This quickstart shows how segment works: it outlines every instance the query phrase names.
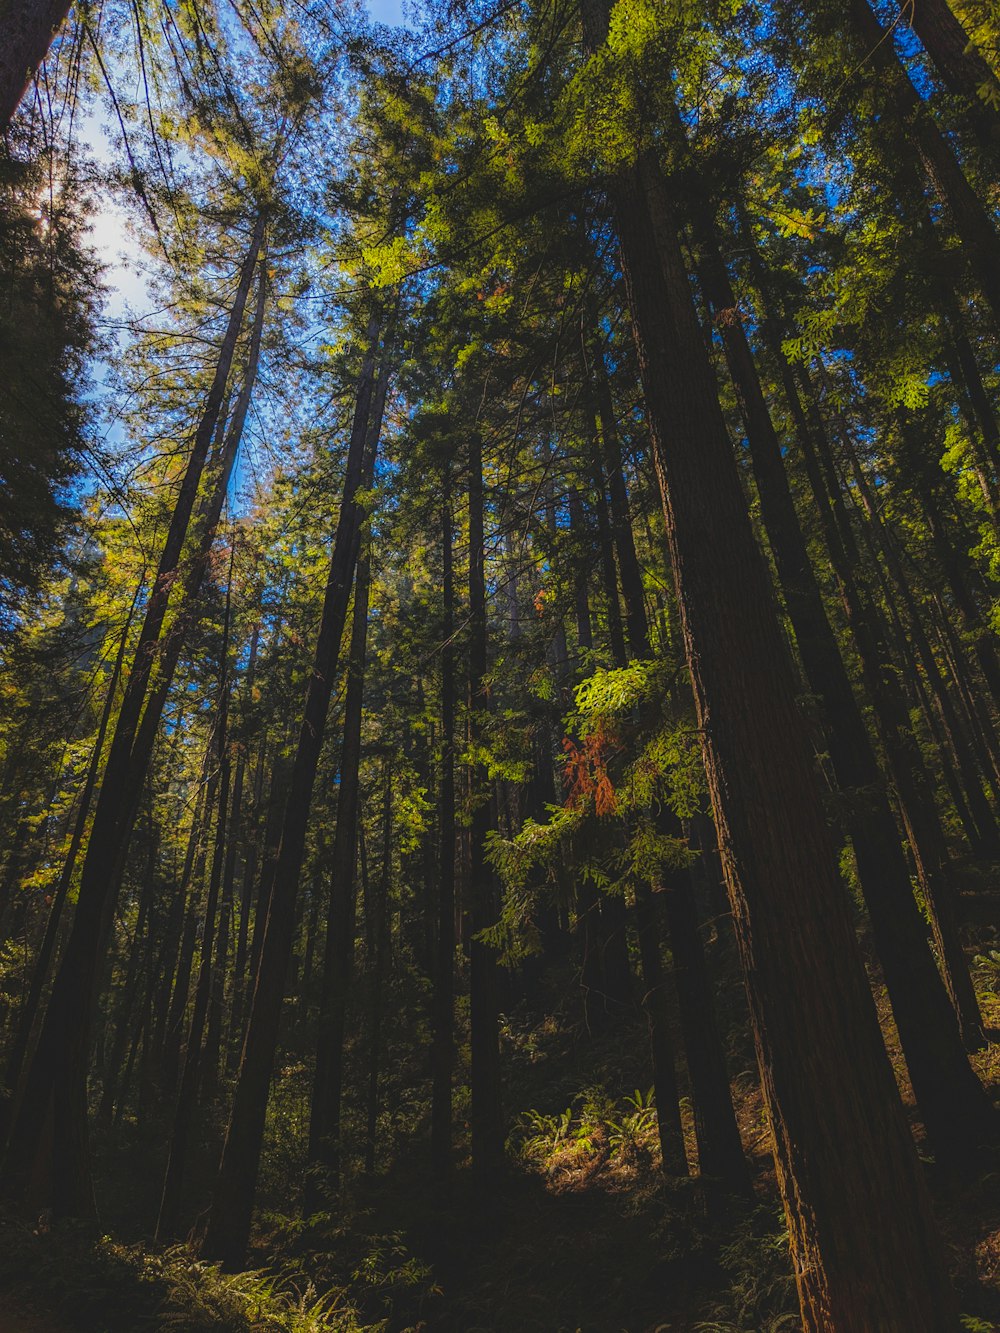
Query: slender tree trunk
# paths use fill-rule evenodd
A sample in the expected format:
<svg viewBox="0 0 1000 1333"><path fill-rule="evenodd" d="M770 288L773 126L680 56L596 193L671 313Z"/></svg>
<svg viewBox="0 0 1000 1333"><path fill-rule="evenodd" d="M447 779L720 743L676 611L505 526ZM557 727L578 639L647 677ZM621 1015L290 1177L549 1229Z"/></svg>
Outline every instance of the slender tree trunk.
<svg viewBox="0 0 1000 1333"><path fill-rule="evenodd" d="M156 651L213 434L216 429L253 275L264 239L265 214L258 215L217 360L213 380L196 433L161 555L108 757L83 866L75 916L13 1122L0 1180L0 1189L9 1197L22 1196L32 1178L42 1197L47 1197L58 1214L88 1214L94 1211L87 1142L86 1082L91 1020L117 867L123 852L123 832L134 791L144 779L152 746L133 763L133 748ZM43 1160L37 1160L43 1141L46 1146Z"/></svg>
<svg viewBox="0 0 1000 1333"><path fill-rule="evenodd" d="M844 819L851 835L874 936L916 1096L931 1139L941 1156L963 1156L976 1143L997 1133L985 1091L957 1047L941 1007L938 980L909 884L909 877L878 766L833 638L797 525L799 552L775 553L783 580L792 583L799 568L797 597L787 599L810 684L827 705L828 742L838 783L849 800ZM834 527L840 495L826 491L817 454L826 447L821 421L804 410L794 378L781 350L781 335L768 304L767 279L744 224L755 280L764 308L764 334L777 361L810 485L820 512L821 525L876 716L939 944L949 942L941 954L947 989L965 1044L973 1047L982 1036L967 967L951 923L945 847L938 816L910 730L907 705L891 672L883 668L885 657L872 614L862 602L853 572L858 563L849 526ZM773 447L762 450L759 431L753 460L759 487L784 481L782 506L795 516L772 430ZM799 629L805 593L802 571L810 574L816 623ZM766 410L760 397L756 415ZM784 541L780 526L773 535ZM775 474L769 483L765 469Z"/></svg>
<svg viewBox="0 0 1000 1333"><path fill-rule="evenodd" d="M439 854L437 908L437 935L433 999L431 1154L435 1175L446 1177L452 1165L452 1083L454 1060L454 1020L456 931L455 926L456 799L455 792L455 729L456 699L454 639L455 627L455 601L452 494L450 464L447 458L443 465L442 490L442 644L440 652L441 686L441 725L439 798L438 802Z"/></svg>
<svg viewBox="0 0 1000 1333"><path fill-rule="evenodd" d="M256 827L246 841L233 974L233 987L227 1045L227 1074L235 1074L242 1045L244 1004L247 990L247 974L253 972L248 966L248 955L251 909L258 862L258 831ZM261 741L254 782L252 807L256 818L262 803L266 745Z"/></svg>
<svg viewBox="0 0 1000 1333"><path fill-rule="evenodd" d="M224 838L229 797L228 726L229 683L224 671L220 686L219 716L216 727L215 746L219 772L217 824L201 939L199 971L179 1091L174 1111L167 1164L156 1230L157 1239L163 1241L174 1238L178 1233L184 1176L187 1163L189 1142L195 1116L204 1062L203 1044L211 997L215 964L214 947L218 924L219 893L222 879Z"/></svg>
<svg viewBox="0 0 1000 1333"><path fill-rule="evenodd" d="M108 1125L113 1122L116 1101L124 1084L123 1069L133 1027L133 1011L143 978L143 970L151 967L151 941L147 940L143 948L143 938L146 933L151 904L151 877L146 876L140 898L135 928L125 961L125 975L118 1002L108 1001L108 1028L112 1026L110 1014L117 1009L117 1016L109 1056L105 1059L102 1093L97 1112L98 1118Z"/></svg>
<svg viewBox="0 0 1000 1333"><path fill-rule="evenodd" d="M383 1031L385 976L388 957L390 930L390 898L392 855L392 768L387 754L383 766L382 860L377 893L373 895L374 920L369 931L374 944L373 956L369 959L369 1071L366 1109L365 1172L370 1175L374 1174L377 1154L377 1132L379 1105L379 1094L383 1049Z"/></svg>
<svg viewBox="0 0 1000 1333"><path fill-rule="evenodd" d="M491 825L491 805L487 795L490 783L483 764L478 764L473 777L470 841L471 857L469 888L472 937L470 943L471 979L471 1126L473 1170L485 1180L494 1177L502 1166L504 1143L499 1042L498 965L495 950L476 935L497 921L496 879L486 863L486 837ZM484 500L481 439L474 429L469 440L469 647L468 651L470 736L474 748L482 732L482 715L489 705L483 689L487 668L488 634L486 612L484 548Z"/></svg>
<svg viewBox="0 0 1000 1333"><path fill-rule="evenodd" d="M341 1109L343 1085L346 1017L352 975L356 926L356 873L360 787L361 738L370 582L370 556L366 548L358 560L344 717L344 730L340 761L340 780L331 873L331 886L324 953L323 974L311 1110L309 1152L313 1173L306 1188L306 1215L335 1198L340 1185L341 1155ZM316 1176L317 1167L325 1174L321 1179Z"/></svg>
<svg viewBox="0 0 1000 1333"><path fill-rule="evenodd" d="M73 879L79 853L86 831L92 801L100 770L102 753L140 590L137 586L122 633L107 690L89 767L80 798L69 848L51 904L44 934L34 966L30 986L19 1017L18 1026L8 1056L6 1071L6 1084L12 1095L18 1084L35 1024L44 987L48 977L66 901ZM0 1133L6 1127L0 1123Z"/></svg>
<svg viewBox="0 0 1000 1333"><path fill-rule="evenodd" d="M237 763L237 780L231 796L231 744L228 721L232 686L229 662L229 645L231 636L233 576L236 551L236 536L233 532L225 603L220 668L220 690L225 697L224 716L226 726L220 738L219 764L220 770L220 800L213 860L213 874L218 864L220 876L218 920L214 963L212 968L202 1067L202 1099L206 1104L214 1099L218 1090L226 978L232 917L239 802L242 798L243 775L242 754Z"/></svg>
<svg viewBox="0 0 1000 1333"><path fill-rule="evenodd" d="M238 1269L244 1261L249 1235L268 1097L296 917L296 905L313 789L359 547L362 513L354 498L362 482L378 351L379 320L373 315L368 328L369 343L360 375L340 512L323 607L320 630L289 789L247 1035L212 1208L203 1247L205 1257L221 1260L228 1269Z"/></svg>
<svg viewBox="0 0 1000 1333"><path fill-rule="evenodd" d="M753 1197L751 1178L736 1119L724 1051L716 1021L714 997L700 937L691 872L687 868L667 871L662 886L671 944L674 978L677 992L686 1060L690 1077L700 1173L703 1177L719 1181L729 1193Z"/></svg>
<svg viewBox="0 0 1000 1333"><path fill-rule="evenodd" d="M652 1062L658 1133L663 1169L668 1175L686 1176L689 1172L684 1143L673 1047L669 1031L669 1015L660 945L660 936L655 919L655 901L648 885L637 881L635 885L635 911L644 989L643 1006L647 1021Z"/></svg>
<svg viewBox="0 0 1000 1333"><path fill-rule="evenodd" d="M626 904L623 895L598 893L599 911L586 913L588 953L596 949L600 962L600 991L608 1018L618 1020L633 1011L633 980L628 953ZM628 659L622 622L613 530L607 498L605 473L595 422L592 418L588 423L590 432L601 572L608 612L609 638L612 660L621 667ZM592 990L588 987L588 994L594 999Z"/></svg>
<svg viewBox="0 0 1000 1333"><path fill-rule="evenodd" d="M582 549L576 555L574 563L574 605L578 653L591 652L593 648L593 638L588 591L588 570ZM571 531L576 541L589 547L589 540L582 502L578 491L574 488L570 493L569 502Z"/></svg>
<svg viewBox="0 0 1000 1333"><path fill-rule="evenodd" d="M949 995L959 1020L964 1042L972 1050L983 1045L982 1019L957 932L952 889L945 870L947 857L944 835L912 733L907 706L880 635L877 620L863 604L854 572L860 567L860 556L843 509L842 495L819 414L815 410L810 417L812 430L800 439L810 481L824 521L828 509L838 521L838 535L828 532L828 546L856 642L868 691L875 705L876 717L897 790L905 825L931 921ZM967 1157L977 1145L997 1138L997 1118L981 1085L974 1087L956 1066L950 1072L959 1077L958 1093L945 1082L939 1091L942 1106L961 1107L962 1125L956 1126L952 1140L935 1138L935 1148L945 1156ZM825 477L812 459L817 452Z"/></svg>
<svg viewBox="0 0 1000 1333"><path fill-rule="evenodd" d="M733 1109L724 1053L715 1025L713 1001L695 922L693 888L689 877L670 872L665 880L669 927L684 1044L687 1053L701 1169L705 1175L717 1175L734 1194L753 1194ZM652 654L642 580L630 519L620 446L603 352L596 334L587 350L595 370L605 468L609 486L611 518L624 599L630 651L635 658L648 659ZM661 997L659 1015L650 1012L649 996L663 995L659 932L655 916L655 896L643 884L637 888L636 918L651 1029L654 1075L664 1086L656 1092L664 1163L670 1160L663 1140L679 1133L674 1053L668 1036L665 1004ZM680 838L684 835L676 816L664 809L656 819L661 832ZM654 1015L661 1031L655 1032ZM680 901L686 891L689 902Z"/></svg>
<svg viewBox="0 0 1000 1333"><path fill-rule="evenodd" d="M177 1090L184 1026L188 1003L190 984L197 939L198 913L202 892L212 811L215 807L218 773L213 763L204 784L192 825L181 884L181 893L186 899L186 909L177 962L164 1030L160 1066L162 1096L172 1100ZM206 756L206 768L212 763L215 736Z"/></svg>

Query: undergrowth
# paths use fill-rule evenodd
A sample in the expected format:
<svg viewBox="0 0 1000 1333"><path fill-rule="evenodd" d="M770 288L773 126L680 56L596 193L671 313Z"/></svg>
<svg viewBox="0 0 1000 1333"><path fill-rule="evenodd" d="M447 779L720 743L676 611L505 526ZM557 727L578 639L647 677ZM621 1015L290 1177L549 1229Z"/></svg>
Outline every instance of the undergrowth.
<svg viewBox="0 0 1000 1333"><path fill-rule="evenodd" d="M0 1219L0 1286L15 1302L20 1295L35 1310L44 1302L49 1312L84 1333L196 1333L352 1333L376 1333L386 1327L385 1321L362 1323L349 1290L335 1287L322 1293L298 1269L249 1271L230 1275L196 1258L188 1247L179 1245L155 1252L138 1244L123 1245L85 1225L71 1224L33 1228L8 1217Z"/></svg>

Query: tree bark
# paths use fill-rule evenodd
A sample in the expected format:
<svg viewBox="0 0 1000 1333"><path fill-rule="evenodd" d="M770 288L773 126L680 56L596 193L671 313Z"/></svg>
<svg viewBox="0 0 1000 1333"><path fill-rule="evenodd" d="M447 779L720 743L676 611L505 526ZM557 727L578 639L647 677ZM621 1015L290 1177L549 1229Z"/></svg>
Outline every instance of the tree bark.
<svg viewBox="0 0 1000 1333"><path fill-rule="evenodd" d="M903 0L902 10L934 64L944 84L951 91L969 100L995 145L1000 128L1000 123L994 105L984 101L981 90L1000 96L1000 84L990 66L975 47L947 0Z"/></svg>
<svg viewBox="0 0 1000 1333"><path fill-rule="evenodd" d="M45 58L56 33L68 16L72 0L4 0L0 13L0 135L7 130L27 89Z"/></svg>
<svg viewBox="0 0 1000 1333"><path fill-rule="evenodd" d="M821 701L833 770L843 800L845 824L854 846L861 886L915 1095L930 1138L942 1159L980 1141L992 1118L986 1093L967 1061L955 1012L930 951L881 772L825 610L790 491L780 449L738 312L738 305L718 249L711 219L700 211L702 285L715 314L744 421L764 524L809 685ZM911 783L899 792L918 857L932 830L932 800ZM944 897L942 847L936 843L922 861L929 900L933 904Z"/></svg>
<svg viewBox="0 0 1000 1333"><path fill-rule="evenodd" d="M360 373L341 504L314 661L289 788L247 1034L214 1199L203 1245L204 1256L221 1261L227 1269L237 1269L243 1264L248 1243L267 1104L296 917L296 904L312 795L360 541L362 511L355 498L363 480L379 338L379 319L373 314L368 326L368 346Z"/></svg>
<svg viewBox="0 0 1000 1333"><path fill-rule="evenodd" d="M806 1332L866 1333L876 1327L933 1330L955 1326L956 1310L923 1181L882 1039L831 846L787 650L777 622L764 563L757 548L672 222L665 210L656 163L643 155L612 182L626 288L633 325L700 736L747 989L763 1091L774 1138L775 1157ZM584 0L585 37L591 51L606 38L608 10L602 0Z"/></svg>

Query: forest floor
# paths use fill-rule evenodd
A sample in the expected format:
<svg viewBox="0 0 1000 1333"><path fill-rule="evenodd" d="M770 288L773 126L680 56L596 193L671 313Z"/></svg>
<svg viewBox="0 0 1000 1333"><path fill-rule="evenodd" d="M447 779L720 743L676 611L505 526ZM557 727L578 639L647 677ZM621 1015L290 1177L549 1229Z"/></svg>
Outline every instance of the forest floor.
<svg viewBox="0 0 1000 1333"><path fill-rule="evenodd" d="M187 1247L153 1248L127 1210L113 1223L122 1242L82 1226L43 1228L0 1217L0 1333L142 1333L147 1330L303 1333L425 1330L429 1333L772 1333L800 1328L761 1102L749 1050L737 1035L729 1038L738 1116L754 1170L758 1206L708 1195L698 1179L665 1181L656 1169L656 1127L642 1091L649 1081L644 1030L636 1023L591 1036L563 1015L505 1025L506 1095L513 1125L507 1171L491 1190L480 1189L468 1169L458 1169L447 1189L435 1184L426 1165L425 1124L413 1124L411 1145L383 1173L351 1183L342 1213L305 1225L275 1209L261 1214L250 1273L227 1277L199 1263ZM981 1176L956 1186L927 1162L928 1177L959 1291L966 1330L1000 1330L1000 1167L984 1160ZM991 1028L1000 1030L1000 956L977 976ZM1000 1043L973 1059L995 1096L1000 1096ZM884 996L880 1012L904 1097L915 1115ZM135 1143L119 1161L119 1172L135 1174L143 1146ZM694 1160L693 1126L687 1101L682 1104L690 1158Z"/></svg>

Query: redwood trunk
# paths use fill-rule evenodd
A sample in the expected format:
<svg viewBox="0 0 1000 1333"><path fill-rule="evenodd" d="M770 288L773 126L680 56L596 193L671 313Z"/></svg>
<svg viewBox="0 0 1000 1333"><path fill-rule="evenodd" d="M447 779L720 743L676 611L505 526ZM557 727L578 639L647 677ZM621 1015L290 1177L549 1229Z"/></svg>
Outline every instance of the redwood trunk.
<svg viewBox="0 0 1000 1333"><path fill-rule="evenodd" d="M865 1333L876 1327L934 1330L954 1325L956 1312L923 1181L881 1036L830 841L788 654L775 614L767 574L755 541L671 219L664 217L656 165L643 157L617 180L614 191L624 270L697 716L743 969L806 1331ZM657 191L657 227L650 214L650 187ZM597 17L599 41L606 30L606 15Z"/></svg>

